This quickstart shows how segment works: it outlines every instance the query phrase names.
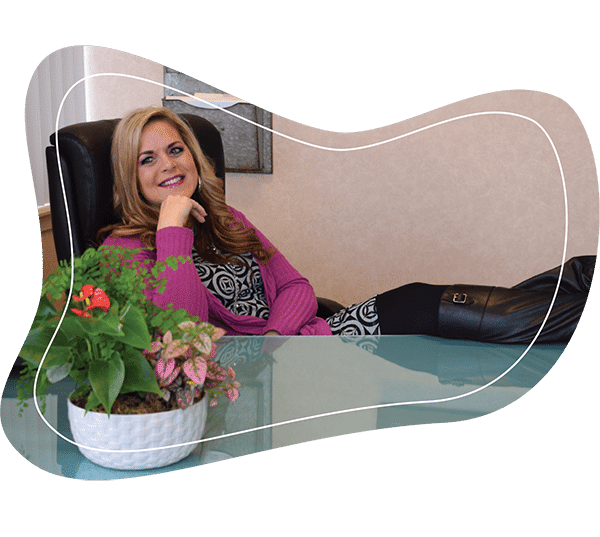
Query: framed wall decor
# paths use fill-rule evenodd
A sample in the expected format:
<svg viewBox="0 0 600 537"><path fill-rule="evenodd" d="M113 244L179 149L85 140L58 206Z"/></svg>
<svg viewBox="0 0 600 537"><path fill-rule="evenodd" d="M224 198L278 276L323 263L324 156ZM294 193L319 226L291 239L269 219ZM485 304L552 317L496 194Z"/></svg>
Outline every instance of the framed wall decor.
<svg viewBox="0 0 600 537"><path fill-rule="evenodd" d="M198 115L207 119L221 131L224 147L226 172L271 174L273 169L272 158L272 131L272 117L271 113L195 79L165 66L165 88L163 105L174 112ZM175 88L198 98L193 98L169 88Z"/></svg>

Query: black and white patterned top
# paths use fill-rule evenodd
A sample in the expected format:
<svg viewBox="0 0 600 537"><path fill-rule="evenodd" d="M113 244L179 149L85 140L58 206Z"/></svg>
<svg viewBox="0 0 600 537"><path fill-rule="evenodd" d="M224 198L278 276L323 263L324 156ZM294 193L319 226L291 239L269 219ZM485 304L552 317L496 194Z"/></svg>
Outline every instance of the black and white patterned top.
<svg viewBox="0 0 600 537"><path fill-rule="evenodd" d="M264 283L261 276L259 264L251 253L241 254L233 257L246 261L247 265L228 264L224 265L213 263L202 258L194 248L192 252L192 259L203 285L232 313L238 315L248 315L268 319L270 314L265 294ZM375 296L360 303L347 307L325 320L330 325L333 335L354 336L380 335L378 316L375 305Z"/></svg>
<svg viewBox="0 0 600 537"><path fill-rule="evenodd" d="M203 285L232 313L238 315L249 315L265 319L269 319L269 309L266 299L264 285L258 263L252 254L248 253L234 256L236 258L245 261L247 265L228 264L222 265L210 262L202 258L194 248L192 252L192 259Z"/></svg>

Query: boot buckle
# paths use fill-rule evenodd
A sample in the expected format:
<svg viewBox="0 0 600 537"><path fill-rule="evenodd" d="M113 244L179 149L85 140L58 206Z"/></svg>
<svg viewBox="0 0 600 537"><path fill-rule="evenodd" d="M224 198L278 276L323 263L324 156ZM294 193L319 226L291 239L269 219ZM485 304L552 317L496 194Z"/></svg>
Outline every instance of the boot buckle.
<svg viewBox="0 0 600 537"><path fill-rule="evenodd" d="M454 293L453 297L452 302L458 304L463 304L467 302L467 294L465 293Z"/></svg>

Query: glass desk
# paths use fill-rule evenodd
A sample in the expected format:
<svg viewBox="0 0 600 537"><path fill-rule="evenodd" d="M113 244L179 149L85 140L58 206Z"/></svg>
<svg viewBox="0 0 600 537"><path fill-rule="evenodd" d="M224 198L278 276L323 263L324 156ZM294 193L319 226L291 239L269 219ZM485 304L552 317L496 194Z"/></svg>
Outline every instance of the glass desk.
<svg viewBox="0 0 600 537"><path fill-rule="evenodd" d="M12 373L5 386L0 410L3 429L12 446L31 463L48 472L66 477L90 480L119 479L173 471L317 439L383 428L465 420L491 413L515 401L532 388L551 368L564 350L566 345L534 345L528 351L526 346L485 344L463 341L453 341L424 336L389 336L353 338L295 336L291 337L225 337L219 341L218 360L233 367L241 384L240 397L234 405L221 399L217 407L209 408L206 434L191 455L174 465L147 471L127 471L106 469L87 460L75 445L57 435L40 417L32 401L19 418L16 403L16 377ZM67 417L66 398L75 385L62 381L52 387L46 399L46 420L61 434L72 440Z"/></svg>

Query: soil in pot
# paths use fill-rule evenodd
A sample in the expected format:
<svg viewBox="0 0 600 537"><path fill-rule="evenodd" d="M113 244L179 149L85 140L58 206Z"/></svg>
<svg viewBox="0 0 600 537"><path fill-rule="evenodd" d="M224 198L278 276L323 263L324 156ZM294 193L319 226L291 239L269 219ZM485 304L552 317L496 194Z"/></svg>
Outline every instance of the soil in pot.
<svg viewBox="0 0 600 537"><path fill-rule="evenodd" d="M127 394L120 394L116 399L111 410L111 414L125 415L130 414L146 414L169 411L177 408L176 398L172 395L168 402L161 398L148 396L144 397L136 393L129 393ZM87 402L87 395L69 399L72 403L80 408L84 409ZM194 398L194 403L200 401L205 394L204 390L199 390ZM105 407L102 404L90 410L93 412L106 413Z"/></svg>

